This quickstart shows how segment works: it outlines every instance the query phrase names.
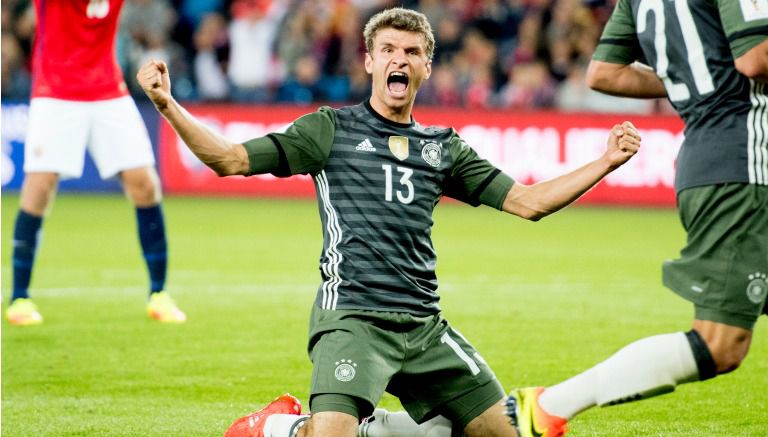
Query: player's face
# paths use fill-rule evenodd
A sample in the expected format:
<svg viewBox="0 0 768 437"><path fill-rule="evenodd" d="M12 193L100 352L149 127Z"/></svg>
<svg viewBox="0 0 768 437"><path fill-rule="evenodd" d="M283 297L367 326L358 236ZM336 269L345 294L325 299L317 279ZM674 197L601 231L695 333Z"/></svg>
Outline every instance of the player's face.
<svg viewBox="0 0 768 437"><path fill-rule="evenodd" d="M374 37L373 52L366 55L365 66L367 71L372 77L372 103L374 107L383 106L390 111L397 112L407 111L410 118L410 112L418 90L424 80L428 79L431 73L431 62L426 53L424 37L418 33L399 30L391 28L378 30Z"/></svg>

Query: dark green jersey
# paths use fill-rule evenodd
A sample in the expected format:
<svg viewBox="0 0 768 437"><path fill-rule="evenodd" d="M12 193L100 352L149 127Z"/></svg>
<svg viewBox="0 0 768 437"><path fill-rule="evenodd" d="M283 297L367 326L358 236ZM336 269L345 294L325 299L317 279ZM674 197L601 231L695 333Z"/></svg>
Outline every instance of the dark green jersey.
<svg viewBox="0 0 768 437"><path fill-rule="evenodd" d="M768 37L768 0L620 0L605 28L594 58L601 61L624 64L639 60L653 67L665 85L669 99L685 122L685 139L678 156L675 186L678 191L689 187L729 182L743 182L768 185L768 98L764 83L755 82L740 74L734 66L734 60Z"/></svg>
<svg viewBox="0 0 768 437"><path fill-rule="evenodd" d="M298 119L283 133L270 134L269 138L282 154L283 167L273 173L283 176L306 173L313 175L323 230L323 248L320 260L322 281L315 304L324 309L356 309L401 312L423 315L439 312L435 270L436 256L431 240L432 212L439 199L445 195L476 206L482 203L499 209L514 181L475 153L452 129L424 127L417 123L403 124L390 121L377 114L367 103L335 110L326 107ZM245 144L251 156L268 140L256 139Z"/></svg>

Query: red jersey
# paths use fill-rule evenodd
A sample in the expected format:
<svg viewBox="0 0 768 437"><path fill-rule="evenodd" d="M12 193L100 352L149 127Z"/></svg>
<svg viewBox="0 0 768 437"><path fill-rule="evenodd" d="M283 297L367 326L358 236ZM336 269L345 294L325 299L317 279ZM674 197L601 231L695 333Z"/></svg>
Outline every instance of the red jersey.
<svg viewBox="0 0 768 437"><path fill-rule="evenodd" d="M37 23L32 61L32 97L50 97L68 100L89 101L110 99L126 95L127 89L116 56L116 37L119 14L124 0L34 0Z"/></svg>

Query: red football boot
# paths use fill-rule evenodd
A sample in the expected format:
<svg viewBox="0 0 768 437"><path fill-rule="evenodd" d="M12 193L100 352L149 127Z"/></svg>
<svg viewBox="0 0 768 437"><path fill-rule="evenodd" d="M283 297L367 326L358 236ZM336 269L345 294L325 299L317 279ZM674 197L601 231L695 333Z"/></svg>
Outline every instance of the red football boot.
<svg viewBox="0 0 768 437"><path fill-rule="evenodd" d="M252 413L237 420L228 428L223 437L264 437L264 427L267 418L274 414L286 414L301 415L301 404L299 400L293 396L286 393L273 400L273 401L259 411Z"/></svg>

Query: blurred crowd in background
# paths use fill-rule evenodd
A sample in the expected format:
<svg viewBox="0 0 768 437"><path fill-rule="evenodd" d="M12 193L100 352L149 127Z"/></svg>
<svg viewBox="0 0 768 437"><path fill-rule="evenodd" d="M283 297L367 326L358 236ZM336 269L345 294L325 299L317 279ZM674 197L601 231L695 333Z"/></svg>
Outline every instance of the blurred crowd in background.
<svg viewBox="0 0 768 437"><path fill-rule="evenodd" d="M420 0L416 1L366 0L126 0L120 19L117 54L132 95L142 95L134 79L136 70L148 59L162 59L170 66L174 94L178 100L203 102L276 103L304 105L358 103L370 95L369 80L363 64L365 48L361 30L368 18L385 7L402 6L422 11L433 25L436 41L432 75L419 92L416 104L449 107L637 113L645 114L669 111L664 101L620 99L593 92L585 86L585 69L614 4L612 0ZM30 88L30 58L35 22L32 0L2 0L2 100L27 100Z"/></svg>

